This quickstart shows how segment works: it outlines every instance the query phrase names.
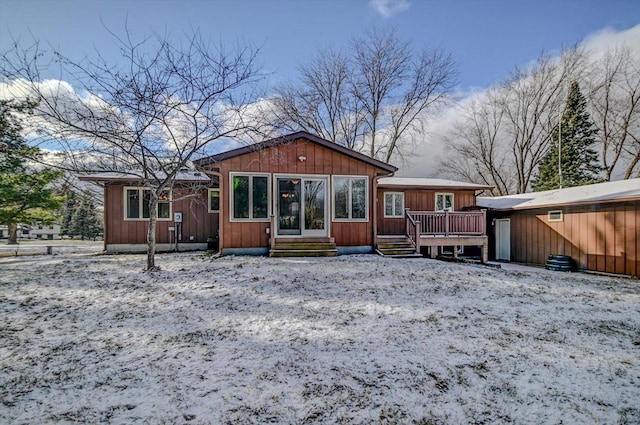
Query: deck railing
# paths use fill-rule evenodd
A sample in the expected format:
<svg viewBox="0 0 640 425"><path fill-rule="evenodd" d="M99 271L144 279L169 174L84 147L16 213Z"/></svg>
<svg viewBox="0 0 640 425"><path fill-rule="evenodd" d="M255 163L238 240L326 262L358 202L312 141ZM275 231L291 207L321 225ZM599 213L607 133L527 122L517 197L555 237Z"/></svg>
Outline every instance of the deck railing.
<svg viewBox="0 0 640 425"><path fill-rule="evenodd" d="M406 234L413 243L416 248L416 252L419 253L420 245L419 241L421 224L419 221L415 221L411 215L409 209L405 209L405 214Z"/></svg>
<svg viewBox="0 0 640 425"><path fill-rule="evenodd" d="M407 236L412 236L409 232L409 228L412 224L419 223L420 225L415 233L417 238L422 235L431 236L439 235L446 236L486 236L486 211L453 212L447 211L409 211L408 208L405 212L407 227Z"/></svg>

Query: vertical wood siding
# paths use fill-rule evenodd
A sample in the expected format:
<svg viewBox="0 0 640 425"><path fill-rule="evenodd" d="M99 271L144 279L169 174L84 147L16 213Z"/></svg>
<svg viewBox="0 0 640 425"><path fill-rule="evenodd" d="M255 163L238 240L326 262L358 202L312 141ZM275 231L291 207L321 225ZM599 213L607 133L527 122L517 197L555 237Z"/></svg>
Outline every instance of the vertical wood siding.
<svg viewBox="0 0 640 425"><path fill-rule="evenodd" d="M109 230L105 236L105 244L146 244L147 238L148 220L140 220L134 221L124 220L124 187L137 185L112 184L105 187L105 205L110 206L105 211L105 227ZM203 190L199 196L186 198L175 201L172 205L172 212L183 211L182 233L183 237L182 242L205 243L209 237L216 237L218 229L218 213L208 213L207 196L207 191ZM157 221L156 234L156 243L169 243L169 227L175 226L172 219L167 221L161 220ZM172 198L177 199L186 194L185 189L175 189ZM194 240L190 241L189 236L194 236Z"/></svg>
<svg viewBox="0 0 640 425"><path fill-rule="evenodd" d="M454 210L459 211L466 207L471 207L476 205L475 193L473 190L459 191L436 190L424 189L407 189L383 188L379 187L377 193L377 202L376 206L377 210L378 234L383 235L400 235L405 233L405 222L404 218L384 218L384 192L403 192L405 199L405 208L415 211L435 211L435 193L454 193Z"/></svg>
<svg viewBox="0 0 640 425"><path fill-rule="evenodd" d="M222 244L223 248L269 247L269 236L266 229L270 227L270 222L230 222L229 202L230 172L254 172L278 174L307 175L311 174L324 175L359 175L368 177L369 193L369 220L365 222L330 222L330 232L338 246L364 246L373 244L373 230L372 226L374 197L372 191L372 179L379 170L373 166L303 139L298 139L290 143L281 145L276 148L270 148L245 154L216 163L211 166L218 168L223 176L223 187L221 203L223 210L223 237ZM270 193L272 197L275 182L272 174L270 181ZM329 201L332 195L331 187L329 187ZM300 156L306 157L305 161L298 160ZM329 210L330 218L333 211ZM274 201L271 200L271 209Z"/></svg>
<svg viewBox="0 0 640 425"><path fill-rule="evenodd" d="M511 261L544 265L549 254L570 255L577 263L580 269L587 270L640 276L640 202L586 206L554 208L524 211L490 213L490 218L511 218ZM563 210L563 221L555 222L548 222L547 213L551 210ZM494 227L490 227L489 232L493 255L495 255Z"/></svg>

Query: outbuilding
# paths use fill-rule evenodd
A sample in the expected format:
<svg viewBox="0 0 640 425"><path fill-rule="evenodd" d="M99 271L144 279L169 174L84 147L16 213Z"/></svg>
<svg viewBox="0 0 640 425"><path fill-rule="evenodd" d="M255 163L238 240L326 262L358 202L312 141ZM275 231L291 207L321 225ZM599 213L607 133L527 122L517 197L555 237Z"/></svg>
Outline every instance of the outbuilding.
<svg viewBox="0 0 640 425"><path fill-rule="evenodd" d="M490 257L496 260L539 265L545 265L550 255L562 255L571 257L579 270L593 271L640 276L640 179L630 179L547 191L497 197L478 197L478 206L488 209L488 232L490 239Z"/></svg>

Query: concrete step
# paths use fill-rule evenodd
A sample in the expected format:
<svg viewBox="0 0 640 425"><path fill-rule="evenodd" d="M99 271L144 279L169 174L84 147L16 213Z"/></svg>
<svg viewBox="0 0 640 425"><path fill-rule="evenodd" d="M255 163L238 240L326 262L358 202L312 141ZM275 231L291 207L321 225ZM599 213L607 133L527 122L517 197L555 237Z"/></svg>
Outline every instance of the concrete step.
<svg viewBox="0 0 640 425"><path fill-rule="evenodd" d="M423 258L422 254L417 253L412 249L413 250L399 251L386 251L376 250L376 252L380 255L385 257L396 258Z"/></svg>
<svg viewBox="0 0 640 425"><path fill-rule="evenodd" d="M280 250L328 250L335 249L336 247L335 243L325 242L327 243L276 243L274 248Z"/></svg>
<svg viewBox="0 0 640 425"><path fill-rule="evenodd" d="M272 249L269 253L269 257L331 257L339 255L337 249L311 250L312 249L300 250L292 250L276 249Z"/></svg>

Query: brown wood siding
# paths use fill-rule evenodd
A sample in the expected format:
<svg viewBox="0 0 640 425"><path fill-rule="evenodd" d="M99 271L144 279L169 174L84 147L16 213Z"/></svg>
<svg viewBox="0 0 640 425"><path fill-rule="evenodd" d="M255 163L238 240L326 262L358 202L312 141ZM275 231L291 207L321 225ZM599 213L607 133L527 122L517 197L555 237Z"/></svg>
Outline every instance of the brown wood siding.
<svg viewBox="0 0 640 425"><path fill-rule="evenodd" d="M614 204L557 208L524 211L504 212L490 212L489 217L489 224L493 218L511 218L511 260L517 262L544 265L549 254L569 255L576 261L580 269L629 275L640 276L640 202L627 202ZM549 222L547 216L549 210L563 210L563 222ZM494 227L490 227L489 232L492 256L495 256L495 248Z"/></svg>
<svg viewBox="0 0 640 425"><path fill-rule="evenodd" d="M272 196L275 183L273 174L312 175L359 175L368 177L369 193L369 220L365 222L330 222L330 236L334 237L337 246L373 246L373 230L372 226L373 214L371 205L373 205L372 180L376 173L382 171L371 165L303 139L299 139L290 143L259 151L251 152L216 163L212 167L219 167L223 178L223 187L221 204L223 208L222 248L266 248L269 244L269 235L266 230L271 226L270 222L233 222L229 221L230 213L229 192L231 172L242 173L270 173L270 193ZM303 161L298 160L302 156L307 158ZM329 198L333 192L329 187ZM272 199L270 207L274 208Z"/></svg>
<svg viewBox="0 0 640 425"><path fill-rule="evenodd" d="M124 220L124 187L133 185L120 185L113 184L105 186L105 204L110 207L105 209L105 227L109 230L105 236L105 244L146 244L147 238L148 220ZM208 213L207 196L207 190L202 191L199 196L180 199L181 195L185 195L185 189L175 189L172 197L179 200L173 201L172 212L183 211L182 236L182 242L205 243L209 237L216 237L218 229L218 213ZM157 220L156 239L157 243L169 243L169 227L175 226L172 220ZM190 241L190 236L195 237Z"/></svg>
<svg viewBox="0 0 640 425"><path fill-rule="evenodd" d="M378 235L398 235L405 234L405 222L404 218L384 218L384 192L403 192L405 199L405 208L415 211L435 211L435 193L454 193L454 210L458 211L468 207L474 207L476 204L475 194L473 190L461 191L434 190L428 189L419 189L385 188L379 187L377 191L377 211Z"/></svg>

